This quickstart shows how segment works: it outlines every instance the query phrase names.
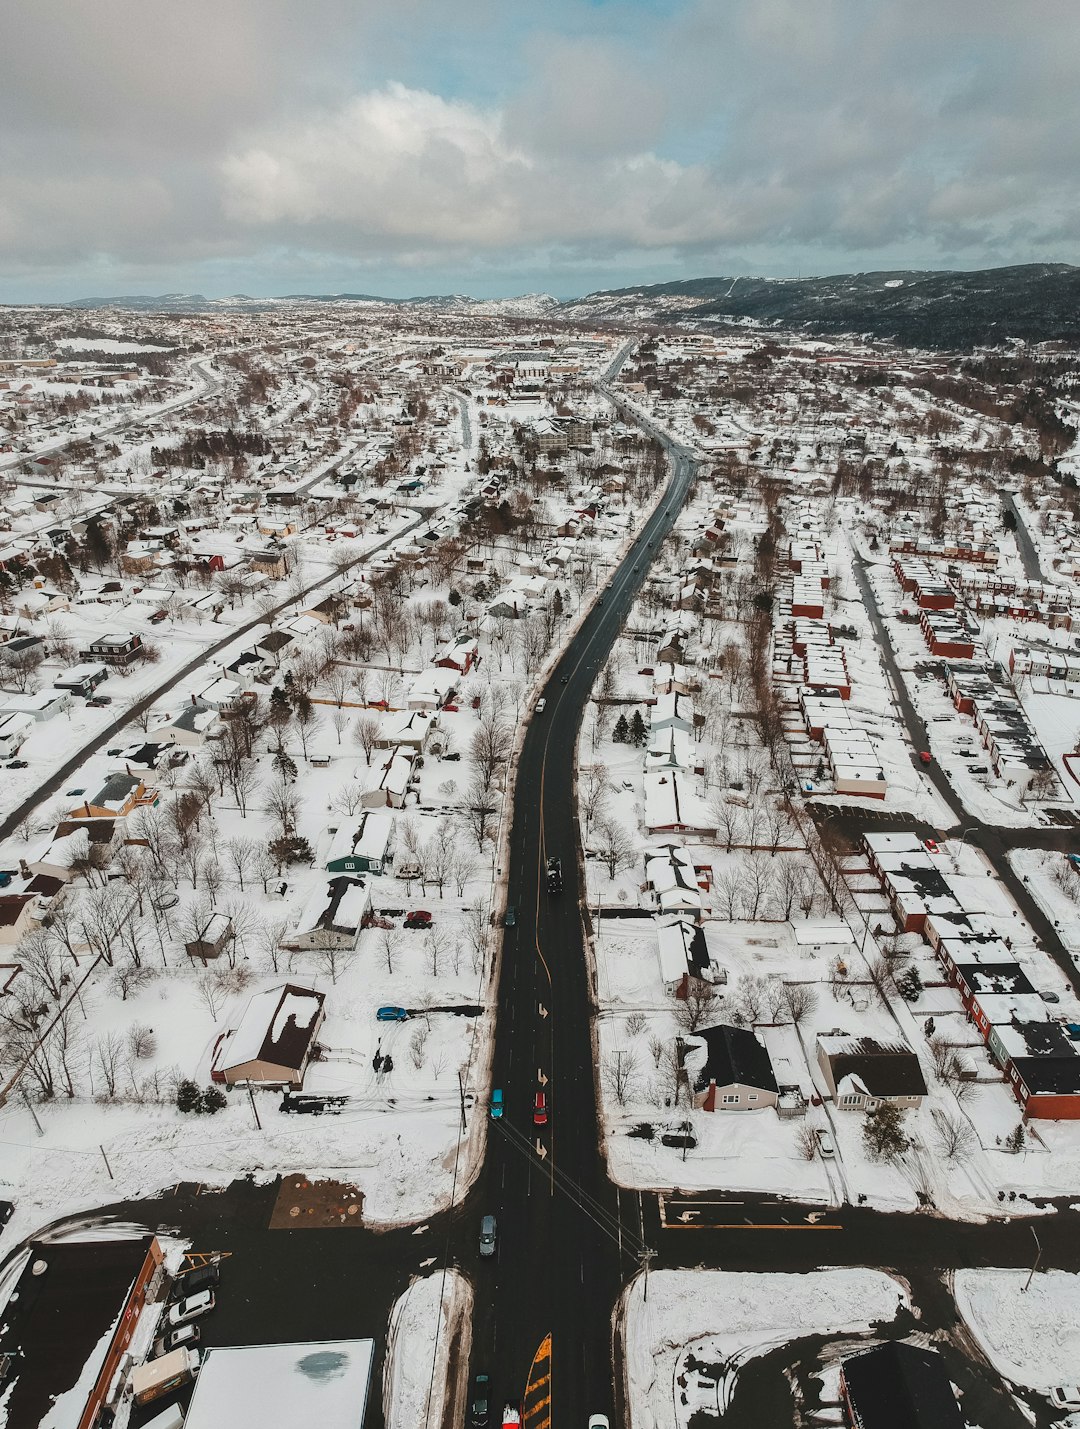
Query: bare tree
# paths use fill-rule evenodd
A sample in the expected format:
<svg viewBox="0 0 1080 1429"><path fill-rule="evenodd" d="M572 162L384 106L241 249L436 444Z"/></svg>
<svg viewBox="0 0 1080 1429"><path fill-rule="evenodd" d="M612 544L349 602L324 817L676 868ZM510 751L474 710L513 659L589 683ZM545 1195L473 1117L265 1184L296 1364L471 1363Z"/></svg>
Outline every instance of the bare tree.
<svg viewBox="0 0 1080 1429"><path fill-rule="evenodd" d="M932 1108L936 1136L942 1155L948 1160L963 1163L970 1159L978 1144L978 1138L970 1123L964 1118L950 1112L946 1109Z"/></svg>
<svg viewBox="0 0 1080 1429"><path fill-rule="evenodd" d="M585 833L587 838L591 824L602 816L610 790L610 782L603 766L597 764L587 767L578 785L578 799L579 807L585 818Z"/></svg>
<svg viewBox="0 0 1080 1429"><path fill-rule="evenodd" d="M638 1081L638 1068L637 1057L633 1050L623 1050L619 1049L604 1056L602 1063L602 1075L605 1086L620 1107L624 1106L635 1091Z"/></svg>
<svg viewBox="0 0 1080 1429"><path fill-rule="evenodd" d="M625 826L612 820L604 819L597 826L595 843L596 851L606 866L609 878L614 880L618 873L632 866L637 858L636 842L630 835Z"/></svg>
<svg viewBox="0 0 1080 1429"><path fill-rule="evenodd" d="M252 872L257 865L261 845L252 837L238 837L227 840L224 847L228 862L234 872L241 892L245 887L245 879L250 879Z"/></svg>
<svg viewBox="0 0 1080 1429"><path fill-rule="evenodd" d="M815 984L784 982L784 1006L792 1022L797 1026L816 1009L818 998L818 991Z"/></svg>
<svg viewBox="0 0 1080 1429"><path fill-rule="evenodd" d="M364 752L366 764L370 766L372 753L378 742L381 727L378 718L372 715L363 715L356 720L353 729L353 736L354 740Z"/></svg>
<svg viewBox="0 0 1080 1429"><path fill-rule="evenodd" d="M804 1122L798 1129L796 1135L796 1148L804 1161L812 1162L817 1154L819 1143L818 1133L815 1127Z"/></svg>
<svg viewBox="0 0 1080 1429"><path fill-rule="evenodd" d="M716 997L715 991L708 983L696 978L688 979L687 996L678 1002L675 1010L677 1022L681 1028L690 1033L695 1033L712 1018Z"/></svg>
<svg viewBox="0 0 1080 1429"><path fill-rule="evenodd" d="M379 940L386 962L388 973L394 974L393 960L399 945L399 936L395 928L389 927L380 930Z"/></svg>
<svg viewBox="0 0 1080 1429"><path fill-rule="evenodd" d="M111 1100L116 1097L118 1084L127 1062L127 1051L124 1038L117 1031L108 1031L99 1036L94 1047L94 1062L103 1082L107 1099Z"/></svg>

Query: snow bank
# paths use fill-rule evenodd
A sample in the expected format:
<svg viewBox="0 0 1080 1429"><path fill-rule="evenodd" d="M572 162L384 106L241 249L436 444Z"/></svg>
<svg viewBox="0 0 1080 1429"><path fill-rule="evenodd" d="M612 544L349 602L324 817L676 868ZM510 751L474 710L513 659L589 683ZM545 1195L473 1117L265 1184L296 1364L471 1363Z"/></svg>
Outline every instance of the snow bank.
<svg viewBox="0 0 1080 1429"><path fill-rule="evenodd" d="M632 1426L636 1429L669 1429L673 1422L683 1425L703 1403L690 1397L705 1387L697 1374L676 1391L676 1379L689 1350L702 1363L723 1365L722 1376L712 1389L714 1414L729 1401L740 1364L803 1335L855 1333L875 1322L892 1320L899 1305L909 1305L905 1287L891 1275L868 1269L834 1269L801 1274L759 1274L712 1271L659 1271L648 1276L648 1301L644 1300L644 1280L640 1275L626 1291L624 1338Z"/></svg>
<svg viewBox="0 0 1080 1429"><path fill-rule="evenodd" d="M1022 1290L1030 1272L1026 1270L999 1269L957 1270L953 1281L954 1297L958 1311L989 1360L1003 1377L1022 1387L1039 1390L1064 1382L1075 1382L1080 1361L1080 1275L1054 1270L1036 1274L1026 1293Z"/></svg>
<svg viewBox="0 0 1080 1429"><path fill-rule="evenodd" d="M464 1276L449 1269L424 1278L414 1278L391 1312L383 1380L384 1410L386 1429L416 1429L442 1425L447 1391L453 1399L456 1386L447 1384L449 1353L453 1346L455 1367L469 1365L468 1333L472 1315L472 1287ZM459 1344L454 1341L459 1334L465 1337Z"/></svg>

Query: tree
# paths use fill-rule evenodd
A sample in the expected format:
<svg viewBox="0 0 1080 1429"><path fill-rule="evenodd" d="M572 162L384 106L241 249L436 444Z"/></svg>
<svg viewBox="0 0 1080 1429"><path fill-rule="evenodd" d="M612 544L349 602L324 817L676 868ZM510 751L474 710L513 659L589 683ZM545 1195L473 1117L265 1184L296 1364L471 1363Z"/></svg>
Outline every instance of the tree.
<svg viewBox="0 0 1080 1429"><path fill-rule="evenodd" d="M630 729L625 712L620 712L613 729L611 737L613 742L625 744L630 742Z"/></svg>
<svg viewBox="0 0 1080 1429"><path fill-rule="evenodd" d="M1024 1124L1022 1122L1017 1124L1013 1131L1009 1133L1005 1143L1006 1148L1013 1154L1017 1154L1024 1148L1026 1136Z"/></svg>
<svg viewBox="0 0 1080 1429"><path fill-rule="evenodd" d="M676 1019L681 1028L690 1033L695 1033L712 1018L717 993L711 985L698 978L689 978L686 997L678 1002L676 1009Z"/></svg>
<svg viewBox="0 0 1080 1429"><path fill-rule="evenodd" d="M605 768L598 764L587 767L578 786L578 799L579 807L585 818L585 831L587 835L592 824L603 812L609 793L610 785Z"/></svg>
<svg viewBox="0 0 1080 1429"><path fill-rule="evenodd" d="M378 741L380 730L380 723L377 717L370 715L365 715L358 718L353 727L353 740L363 749L366 764L370 766L372 753Z"/></svg>
<svg viewBox="0 0 1080 1429"><path fill-rule="evenodd" d="M864 1144L868 1155L875 1161L896 1162L908 1148L909 1140L904 1129L905 1117L904 1110L894 1103L885 1101L865 1113L862 1131Z"/></svg>
<svg viewBox="0 0 1080 1429"><path fill-rule="evenodd" d="M895 981L896 988L901 997L910 1003L915 1003L923 989L922 979L916 967L912 966L906 969Z"/></svg>
<svg viewBox="0 0 1080 1429"><path fill-rule="evenodd" d="M602 1073L604 1084L619 1106L624 1107L636 1087L638 1079L638 1066L636 1053L632 1050L617 1050L605 1056L602 1063Z"/></svg>
<svg viewBox="0 0 1080 1429"><path fill-rule="evenodd" d="M648 740L648 731L640 710L635 708L629 728L630 743L638 747L644 747Z"/></svg>
<svg viewBox="0 0 1080 1429"><path fill-rule="evenodd" d="M470 751L475 766L485 788L489 788L497 769L508 760L511 747L511 730L493 706L481 712L480 720L471 740Z"/></svg>
<svg viewBox="0 0 1080 1429"><path fill-rule="evenodd" d="M805 1123L799 1127L796 1136L796 1148L804 1161L812 1162L817 1154L819 1144L818 1131L814 1126Z"/></svg>
<svg viewBox="0 0 1080 1429"><path fill-rule="evenodd" d="M965 1162L970 1158L978 1144L978 1139L970 1123L965 1119L947 1111L933 1108L932 1112L938 1144L942 1154L947 1160Z"/></svg>
<svg viewBox="0 0 1080 1429"><path fill-rule="evenodd" d="M819 994L814 984L785 982L783 986L783 1005L793 1023L797 1026L813 1011L817 1004Z"/></svg>
<svg viewBox="0 0 1080 1429"><path fill-rule="evenodd" d="M481 849L491 830L491 824L497 809L495 797L478 771L466 791L461 813L463 819L476 838L478 847Z"/></svg>
<svg viewBox="0 0 1080 1429"><path fill-rule="evenodd" d="M597 852L607 868L609 878L613 880L619 872L633 864L637 856L636 842L631 837L624 825L606 819L597 824L596 837Z"/></svg>

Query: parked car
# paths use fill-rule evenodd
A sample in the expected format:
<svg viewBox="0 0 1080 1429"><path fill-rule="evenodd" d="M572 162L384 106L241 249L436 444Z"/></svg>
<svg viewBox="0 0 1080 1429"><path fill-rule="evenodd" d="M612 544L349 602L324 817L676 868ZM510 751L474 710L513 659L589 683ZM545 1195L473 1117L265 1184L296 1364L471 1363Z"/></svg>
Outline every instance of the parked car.
<svg viewBox="0 0 1080 1429"><path fill-rule="evenodd" d="M153 1346L153 1357L157 1358L174 1350L181 1347L192 1348L198 1344L201 1338L201 1332L198 1325L189 1323L180 1326L157 1338Z"/></svg>
<svg viewBox="0 0 1080 1429"><path fill-rule="evenodd" d="M610 1429L608 1417L602 1414L594 1414L589 1416L588 1425L588 1429Z"/></svg>
<svg viewBox="0 0 1080 1429"><path fill-rule="evenodd" d="M490 1377L485 1373L477 1373L474 1378L473 1395L470 1405L469 1414L470 1429L487 1429L490 1409L489 1399L490 1393Z"/></svg>
<svg viewBox="0 0 1080 1429"><path fill-rule="evenodd" d="M535 712L539 714L543 713L546 708L546 699L542 697L536 701L535 708Z"/></svg>
<svg viewBox="0 0 1080 1429"><path fill-rule="evenodd" d="M825 1159L833 1159L835 1156L835 1147L831 1137L827 1132L818 1131L818 1145L821 1156Z"/></svg>
<svg viewBox="0 0 1080 1429"><path fill-rule="evenodd" d="M409 1012L400 1006L381 1006L376 1012L376 1020L382 1022L402 1022L409 1019Z"/></svg>
<svg viewBox="0 0 1080 1429"><path fill-rule="evenodd" d="M499 1119L503 1116L504 1110L504 1098L502 1089L493 1089L491 1096L490 1109L490 1114L493 1119Z"/></svg>
<svg viewBox="0 0 1080 1429"><path fill-rule="evenodd" d="M16 759L9 762L7 766L10 769L24 769L28 767L28 761L20 759Z"/></svg>
<svg viewBox="0 0 1080 1429"><path fill-rule="evenodd" d="M517 918L517 910L515 905L508 905L504 914L504 927L512 927L516 926Z"/></svg>
<svg viewBox="0 0 1080 1429"><path fill-rule="evenodd" d="M166 1315L166 1324L170 1330L189 1323L214 1309L216 1300L213 1290L206 1289L184 1299L171 1306Z"/></svg>
<svg viewBox="0 0 1080 1429"><path fill-rule="evenodd" d="M925 765L928 765L932 763L932 757L930 753L926 751L920 751L918 756L920 761Z"/></svg>
<svg viewBox="0 0 1080 1429"><path fill-rule="evenodd" d="M182 1298L208 1288L216 1287L220 1280L220 1265L215 1262L191 1268L176 1278L172 1288L173 1298Z"/></svg>
<svg viewBox="0 0 1080 1429"><path fill-rule="evenodd" d="M1065 1409L1073 1409L1080 1408L1080 1385L1052 1386L1049 1391L1049 1398L1055 1407Z"/></svg>
<svg viewBox="0 0 1080 1429"><path fill-rule="evenodd" d="M424 910L412 910L405 917L403 927L410 929L425 929L431 925L433 920L431 912Z"/></svg>
<svg viewBox="0 0 1080 1429"><path fill-rule="evenodd" d="M481 1256L487 1258L494 1255L496 1248L497 1228L495 1216L486 1215L482 1218L479 1242L479 1251Z"/></svg>
<svg viewBox="0 0 1080 1429"><path fill-rule="evenodd" d="M932 854L937 854L939 851L939 846L935 840L929 838L924 841L926 850Z"/></svg>
<svg viewBox="0 0 1080 1429"><path fill-rule="evenodd" d="M548 1122L548 1110L546 1102L546 1093L542 1090L538 1090L535 1094L534 1100L533 1117L533 1124L539 1126L546 1126Z"/></svg>

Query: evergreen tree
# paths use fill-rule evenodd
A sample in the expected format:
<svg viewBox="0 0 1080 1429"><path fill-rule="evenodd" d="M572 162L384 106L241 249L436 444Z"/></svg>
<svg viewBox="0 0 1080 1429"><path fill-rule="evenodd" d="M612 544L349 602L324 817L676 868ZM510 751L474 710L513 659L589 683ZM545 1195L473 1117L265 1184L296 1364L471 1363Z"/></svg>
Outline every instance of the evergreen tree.
<svg viewBox="0 0 1080 1429"><path fill-rule="evenodd" d="M560 591L556 588L552 601L552 613L556 620L562 620L564 612L564 602Z"/></svg>
<svg viewBox="0 0 1080 1429"><path fill-rule="evenodd" d="M1010 1133L1006 1140L1006 1146L1008 1150L1014 1154L1018 1154L1024 1147L1025 1141L1025 1128L1023 1123L1018 1123L1014 1130Z"/></svg>
<svg viewBox="0 0 1080 1429"><path fill-rule="evenodd" d="M884 1102L867 1112L862 1129L865 1149L873 1160L894 1162L908 1149L908 1138L904 1129L904 1111L894 1103Z"/></svg>
<svg viewBox="0 0 1080 1429"><path fill-rule="evenodd" d="M632 743L639 747L644 747L648 739L648 731L641 713L639 709L635 709L630 726L630 738Z"/></svg>
<svg viewBox="0 0 1080 1429"><path fill-rule="evenodd" d="M211 1087L200 1093L198 1111L204 1114L214 1114L225 1107L227 1103L226 1095L217 1087Z"/></svg>
<svg viewBox="0 0 1080 1429"><path fill-rule="evenodd" d="M631 732L624 712L621 712L612 731L612 738L613 742L628 744L631 740Z"/></svg>
<svg viewBox="0 0 1080 1429"><path fill-rule="evenodd" d="M176 1104L179 1111L183 1113L198 1112L203 1095L196 1083L189 1079L181 1079L177 1086Z"/></svg>

